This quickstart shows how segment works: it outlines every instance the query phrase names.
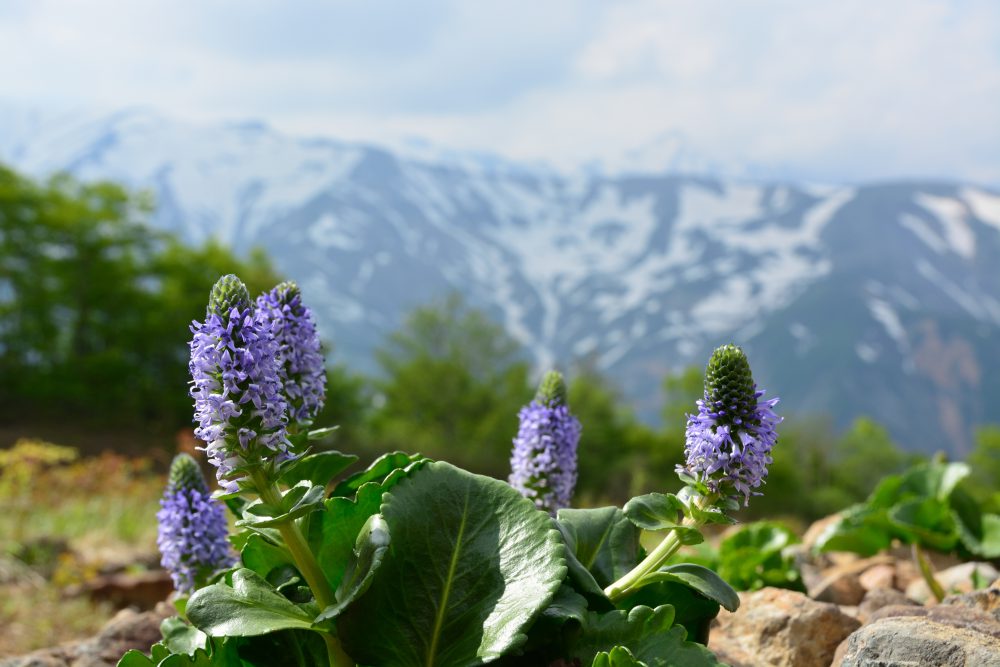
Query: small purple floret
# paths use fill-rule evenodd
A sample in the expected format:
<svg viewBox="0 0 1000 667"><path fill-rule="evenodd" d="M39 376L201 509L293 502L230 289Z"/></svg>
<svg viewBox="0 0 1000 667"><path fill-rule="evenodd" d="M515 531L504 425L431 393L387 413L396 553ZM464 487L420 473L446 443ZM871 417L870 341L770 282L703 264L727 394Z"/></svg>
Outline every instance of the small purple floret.
<svg viewBox="0 0 1000 667"><path fill-rule="evenodd" d="M569 506L577 478L577 448L581 432L581 425L565 405L548 406L534 401L519 411L520 426L514 445L511 460L510 484L539 508L553 514L559 509Z"/></svg>
<svg viewBox="0 0 1000 667"><path fill-rule="evenodd" d="M302 422L313 419L323 407L325 396L326 370L319 339L310 308L304 305L297 287L292 283L283 283L257 298L257 309L270 320L283 362L280 367L291 421Z"/></svg>
<svg viewBox="0 0 1000 667"><path fill-rule="evenodd" d="M162 555L161 564L170 573L176 591L183 593L192 592L197 584L213 572L232 566L236 562L227 539L228 527L221 504L212 498L206 490L168 486L157 515L159 526L157 544Z"/></svg>
<svg viewBox="0 0 1000 667"><path fill-rule="evenodd" d="M686 473L703 482L714 493L726 494L730 487L743 496L744 505L748 503L750 495L761 495L752 491L763 484L768 474L767 467L773 460L770 454L777 439L776 426L783 419L774 413L773 408L779 401L778 397L763 401L757 400L751 417L738 424L719 424L721 412L713 412L707 393L705 399L697 401L698 413L688 417L685 449L686 465L678 467L678 472ZM760 399L765 392L754 389L754 399Z"/></svg>
<svg viewBox="0 0 1000 667"><path fill-rule="evenodd" d="M250 308L235 307L227 314L208 313L204 323L193 322L189 370L192 377L190 395L195 399L195 435L206 443L205 450L211 463L216 466L219 483L226 493L239 490L240 469L264 455L275 457L279 460L288 457L285 427L286 406L278 364L279 348L272 330L272 322Z"/></svg>

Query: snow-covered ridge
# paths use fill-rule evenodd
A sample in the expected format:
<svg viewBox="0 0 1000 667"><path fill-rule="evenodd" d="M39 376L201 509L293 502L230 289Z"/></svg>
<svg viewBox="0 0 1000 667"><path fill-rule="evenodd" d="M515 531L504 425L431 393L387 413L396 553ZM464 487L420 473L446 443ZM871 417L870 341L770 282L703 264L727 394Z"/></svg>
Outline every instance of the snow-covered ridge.
<svg viewBox="0 0 1000 667"><path fill-rule="evenodd" d="M942 400L999 412L1000 397L980 397L982 386L939 388L940 368L924 377L931 328L938 345L961 344L984 350L1000 341L1000 273L991 267L1000 266L1000 193L977 186L923 183L845 187L805 185L628 170L582 173L438 151L426 145L405 153L333 140L294 138L253 123L204 126L170 120L152 112L44 115L13 111L0 104L0 159L39 176L65 168L86 179L109 178L152 191L159 203L154 223L196 242L213 236L242 250L257 244L267 248L281 271L299 282L320 316L320 328L347 361L371 369L371 350L411 307L456 289L493 314L544 368L590 356L644 406L655 409L656 388L664 372L700 361L712 345L732 339L749 347L760 365L794 389L790 407L833 412L840 419L865 409L853 387L884 385L887 421L911 407L891 408L901 377L918 388L907 399L933 420ZM899 419L893 426L926 447L941 427ZM798 363L813 369L812 358L822 358L830 378L794 373ZM979 359L985 368L1000 361L984 353Z"/></svg>

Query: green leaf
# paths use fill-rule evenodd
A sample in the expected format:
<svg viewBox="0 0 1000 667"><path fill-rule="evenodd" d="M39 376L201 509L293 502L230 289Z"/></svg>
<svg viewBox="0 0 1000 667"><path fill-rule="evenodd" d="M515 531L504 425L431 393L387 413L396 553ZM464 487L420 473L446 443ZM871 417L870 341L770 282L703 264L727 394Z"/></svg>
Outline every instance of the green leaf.
<svg viewBox="0 0 1000 667"><path fill-rule="evenodd" d="M212 637L253 636L291 628L311 629L314 614L288 600L253 571L245 568L234 572L231 587L221 583L200 589L191 596L187 608L188 619L197 627Z"/></svg>
<svg viewBox="0 0 1000 667"><path fill-rule="evenodd" d="M274 544L259 534L250 534L241 552L241 559L243 566L253 570L263 578L268 579L271 573L277 569L295 565L293 558L286 548Z"/></svg>
<svg viewBox="0 0 1000 667"><path fill-rule="evenodd" d="M623 576L635 566L638 560L639 540L640 531L620 508L612 507L591 509L562 509L557 512L557 523L570 551L587 571L591 573L601 589Z"/></svg>
<svg viewBox="0 0 1000 667"><path fill-rule="evenodd" d="M352 557L359 534L369 518L379 512L383 496L383 487L378 483L370 482L365 484L358 490L355 498L341 497L332 497L325 502L325 510L313 516L309 527L308 542L331 586L335 590L339 587Z"/></svg>
<svg viewBox="0 0 1000 667"><path fill-rule="evenodd" d="M337 426L330 427L325 427L308 431L308 441L317 441L325 439L337 431L341 427ZM356 460L358 457L352 457Z"/></svg>
<svg viewBox="0 0 1000 667"><path fill-rule="evenodd" d="M429 463L388 492L380 510L392 536L392 544L366 593L346 608L337 621L338 631L349 654L361 664L432 667L465 667L490 661L525 643L527 628L554 596L566 573L564 546L550 518L502 481L466 472L443 462Z"/></svg>
<svg viewBox="0 0 1000 667"><path fill-rule="evenodd" d="M952 550L958 541L958 531L951 508L946 501L935 496L919 499L913 499L898 504L890 510L888 516L891 523L899 530L910 537L909 542L917 541L924 546L945 552Z"/></svg>
<svg viewBox="0 0 1000 667"><path fill-rule="evenodd" d="M643 662L637 660L629 650L622 646L616 646L609 652L600 652L595 657L592 667L649 667Z"/></svg>
<svg viewBox="0 0 1000 667"><path fill-rule="evenodd" d="M352 475L337 485L331 495L336 496L350 496L363 485L370 482L382 482L396 470L411 470L430 460L420 454L409 454L402 452L392 452L379 457L365 470Z"/></svg>
<svg viewBox="0 0 1000 667"><path fill-rule="evenodd" d="M236 522L236 526L272 527L295 519L322 508L322 504L325 498L325 486L313 485L308 481L302 481L282 494L281 504L277 506L270 505L258 500L250 503L244 508L242 520Z"/></svg>
<svg viewBox="0 0 1000 667"><path fill-rule="evenodd" d="M282 471L281 480L286 486L293 487L303 481L307 481L314 485L320 486L325 488L334 477L358 460L357 456L345 454L335 451L324 451L305 456L291 463Z"/></svg>
<svg viewBox="0 0 1000 667"><path fill-rule="evenodd" d="M739 597L734 589L713 571L702 566L690 563L682 563L667 566L656 572L650 574L643 578L640 583L653 583L667 581L673 581L687 586L697 591L706 597L716 602L729 611L734 612L738 609L740 602Z"/></svg>
<svg viewBox="0 0 1000 667"><path fill-rule="evenodd" d="M721 578L738 590L755 590L767 586L774 586L803 591L801 575L791 554L786 552L787 547L799 541L798 537L790 529L778 523L761 521L744 525L726 536L719 544L718 565L714 568Z"/></svg>
<svg viewBox="0 0 1000 667"><path fill-rule="evenodd" d="M654 531L672 528L678 525L686 509L685 504L673 494L652 493L633 498L624 505L624 514L632 523L641 528Z"/></svg>
<svg viewBox="0 0 1000 667"><path fill-rule="evenodd" d="M853 506L842 512L840 518L825 528L816 541L815 547L818 552L833 551L849 551L865 556L871 556L887 548L891 543L893 536L892 528L887 517L887 511L883 509L871 509L863 504Z"/></svg>
<svg viewBox="0 0 1000 667"><path fill-rule="evenodd" d="M117 667L156 667L156 663L153 662L150 657L138 650L132 649L124 654L117 663Z"/></svg>
<svg viewBox="0 0 1000 667"><path fill-rule="evenodd" d="M719 603L711 600L687 585L673 581L662 581L644 586L619 601L619 608L627 610L640 605L655 608L667 603L675 609L674 625L679 625L685 628L689 640L702 644L707 645L712 621L717 617L721 607Z"/></svg>
<svg viewBox="0 0 1000 667"><path fill-rule="evenodd" d="M208 637L202 632L178 617L169 617L162 622L160 628L163 639L163 643L172 653L192 655L198 650L207 648Z"/></svg>
<svg viewBox="0 0 1000 667"><path fill-rule="evenodd" d="M641 605L628 610L618 610L602 614L589 613L585 624L566 651L566 658L580 660L582 664L591 664L600 652L609 652L620 646L628 648L635 658L645 663L650 667L663 667L680 665L686 667L717 667L719 663L708 649L701 645L686 641L684 627L672 626L674 619L674 608L669 605L663 605L654 609Z"/></svg>
<svg viewBox="0 0 1000 667"><path fill-rule="evenodd" d="M383 518L379 515L372 515L359 534L357 544L354 550L354 557L349 564L338 588L335 593L336 603L327 607L316 617L315 622L319 623L335 619L345 608L368 589L390 545L390 534Z"/></svg>

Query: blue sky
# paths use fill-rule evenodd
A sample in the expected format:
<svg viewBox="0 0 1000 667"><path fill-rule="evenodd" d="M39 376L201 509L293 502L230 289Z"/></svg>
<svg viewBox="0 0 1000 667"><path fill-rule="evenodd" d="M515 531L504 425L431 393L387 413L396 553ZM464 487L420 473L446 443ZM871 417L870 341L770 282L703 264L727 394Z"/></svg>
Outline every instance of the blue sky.
<svg viewBox="0 0 1000 667"><path fill-rule="evenodd" d="M44 108L84 107L111 110L139 104L191 121L261 119L284 131L398 145L418 137L447 148L480 150L567 167L596 162L615 168L648 168L666 164L682 145L682 166L710 164L810 180L855 181L904 177L944 177L1000 186L1000 3L991 0L956 2L921 0L614 2L514 1L500 2L340 2L252 0L195 3L101 0L5 0L0 3L0 98Z"/></svg>

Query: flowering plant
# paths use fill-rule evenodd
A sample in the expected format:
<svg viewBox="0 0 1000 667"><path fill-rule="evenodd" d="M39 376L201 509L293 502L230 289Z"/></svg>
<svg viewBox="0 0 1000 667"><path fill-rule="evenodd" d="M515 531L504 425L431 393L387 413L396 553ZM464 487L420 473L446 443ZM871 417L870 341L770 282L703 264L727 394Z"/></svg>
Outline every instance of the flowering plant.
<svg viewBox="0 0 1000 667"><path fill-rule="evenodd" d="M701 524L731 521L724 512L738 507L763 484L774 438L774 401L761 401L742 351L729 345L715 352L708 368L705 397L687 429L687 463L679 473L686 486L677 495L656 493L633 499L624 508L570 509L581 424L571 415L561 375L547 374L534 401L521 411L509 484L414 454L390 452L358 472L343 474L357 457L313 447L326 431L310 429L323 398L323 361L311 316L294 284L285 283L253 302L236 276L225 276L213 288L205 321L192 326L191 371L198 434L217 473L220 489L211 500L189 458L175 464L161 514L161 547L177 583L179 616L163 622L164 639L147 654L131 650L118 663L123 667L195 665L286 665L466 667L471 665L700 666L719 664L705 645L708 625L721 608L736 609L736 592L710 570L693 564L667 564L680 546L701 541ZM216 501L223 501L237 515L236 532L228 537L238 560L222 544ZM660 545L645 555L639 541L641 530L661 531Z"/></svg>

